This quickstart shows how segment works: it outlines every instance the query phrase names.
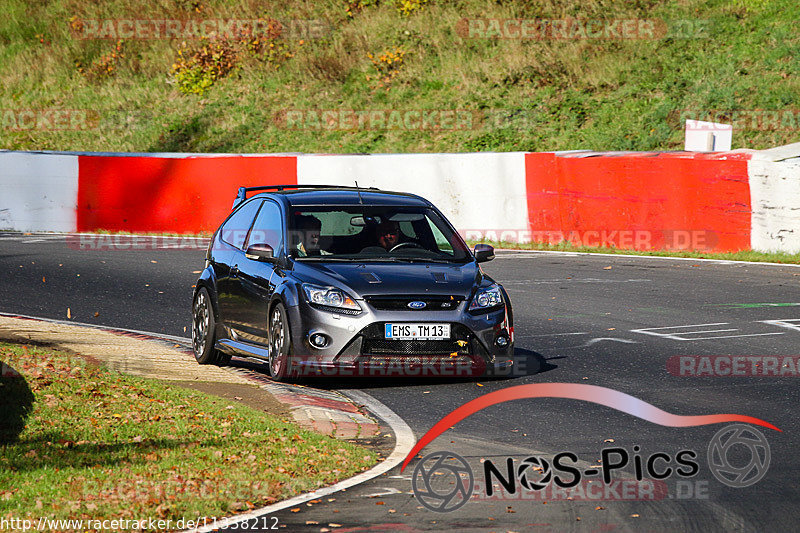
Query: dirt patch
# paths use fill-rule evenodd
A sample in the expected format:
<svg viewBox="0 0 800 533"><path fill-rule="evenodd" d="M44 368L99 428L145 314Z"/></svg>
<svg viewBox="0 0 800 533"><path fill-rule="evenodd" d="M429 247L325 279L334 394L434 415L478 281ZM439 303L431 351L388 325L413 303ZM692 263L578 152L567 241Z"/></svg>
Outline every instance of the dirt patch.
<svg viewBox="0 0 800 533"><path fill-rule="evenodd" d="M272 394L254 385L210 382L180 381L173 381L175 385L213 395L234 402L241 403L257 410L265 412L286 421L292 421L292 415L286 406L276 400Z"/></svg>

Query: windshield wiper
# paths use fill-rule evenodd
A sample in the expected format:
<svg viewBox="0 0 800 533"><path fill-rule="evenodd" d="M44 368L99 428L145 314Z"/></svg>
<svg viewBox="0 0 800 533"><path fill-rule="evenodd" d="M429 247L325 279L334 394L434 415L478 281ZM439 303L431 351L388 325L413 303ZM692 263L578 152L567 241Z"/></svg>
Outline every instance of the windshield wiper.
<svg viewBox="0 0 800 533"><path fill-rule="evenodd" d="M446 259L438 258L433 258L411 257L400 257L395 257L389 258L395 261L402 262L424 262L443 263L448 264L454 262Z"/></svg>
<svg viewBox="0 0 800 533"><path fill-rule="evenodd" d="M293 260L300 261L327 261L350 262L361 262L361 259L351 258L347 258L327 256L308 256L304 257L298 257Z"/></svg>
<svg viewBox="0 0 800 533"><path fill-rule="evenodd" d="M449 264L462 264L457 261L439 258L407 257L390 256L358 257L348 257L348 258L328 256L308 256L296 258L294 260L307 261L326 261L349 262L357 263L380 262L401 262L405 263L426 262Z"/></svg>

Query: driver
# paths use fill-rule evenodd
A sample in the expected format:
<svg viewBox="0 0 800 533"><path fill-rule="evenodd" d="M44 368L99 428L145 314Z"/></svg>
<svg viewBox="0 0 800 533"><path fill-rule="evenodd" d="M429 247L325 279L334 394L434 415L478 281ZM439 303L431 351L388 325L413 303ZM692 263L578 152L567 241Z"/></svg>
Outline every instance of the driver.
<svg viewBox="0 0 800 533"><path fill-rule="evenodd" d="M389 220L385 220L379 224L376 229L377 243L387 251L391 250L401 242L400 237L400 230L399 225L397 222Z"/></svg>
<svg viewBox="0 0 800 533"><path fill-rule="evenodd" d="M328 252L320 249L319 244L320 234L322 223L318 218L310 215L297 215L295 219L295 227L300 233L300 240L295 249L295 257L304 257L324 255L332 255Z"/></svg>

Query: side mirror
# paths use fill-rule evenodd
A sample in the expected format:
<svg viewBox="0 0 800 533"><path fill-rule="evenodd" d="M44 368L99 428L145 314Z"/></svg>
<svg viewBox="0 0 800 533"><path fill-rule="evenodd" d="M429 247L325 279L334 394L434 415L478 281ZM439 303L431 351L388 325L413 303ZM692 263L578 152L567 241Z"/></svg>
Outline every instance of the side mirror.
<svg viewBox="0 0 800 533"><path fill-rule="evenodd" d="M245 253L245 257L252 260L274 263L278 261L274 256L274 249L269 244L263 243L257 243L249 246L248 247Z"/></svg>
<svg viewBox="0 0 800 533"><path fill-rule="evenodd" d="M495 258L494 252L494 248L490 245L484 244L476 244L474 251L475 258L478 263L490 261Z"/></svg>

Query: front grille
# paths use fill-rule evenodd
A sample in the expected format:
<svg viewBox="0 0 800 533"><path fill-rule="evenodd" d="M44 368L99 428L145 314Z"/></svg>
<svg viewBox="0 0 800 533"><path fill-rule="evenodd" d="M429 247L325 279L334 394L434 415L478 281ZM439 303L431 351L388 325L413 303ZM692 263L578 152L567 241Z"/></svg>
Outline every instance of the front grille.
<svg viewBox="0 0 800 533"><path fill-rule="evenodd" d="M373 355L417 355L421 354L432 355L449 355L453 354L460 355L469 355L469 343L462 347L452 340L405 340L365 339L362 349L362 353Z"/></svg>
<svg viewBox="0 0 800 533"><path fill-rule="evenodd" d="M451 338L447 340L391 340L385 339L385 323L375 323L361 331L362 340L361 355L383 355L404 356L403 361L409 356L437 356L456 357L473 355L473 337L469 330L461 324L451 324Z"/></svg>
<svg viewBox="0 0 800 533"><path fill-rule="evenodd" d="M408 296L392 297L377 296L366 298L367 303L377 310L400 311L436 311L440 310L444 311L456 309L463 300L463 297L454 295L406 295ZM423 302L427 305L421 309L413 309L408 306L412 302Z"/></svg>
<svg viewBox="0 0 800 533"><path fill-rule="evenodd" d="M401 358L403 363L409 365L457 365L472 364L473 360L470 356L462 355L456 357L442 356L437 356L409 356ZM379 356L364 356L359 359L359 363L380 366L390 366L398 363L398 357Z"/></svg>

